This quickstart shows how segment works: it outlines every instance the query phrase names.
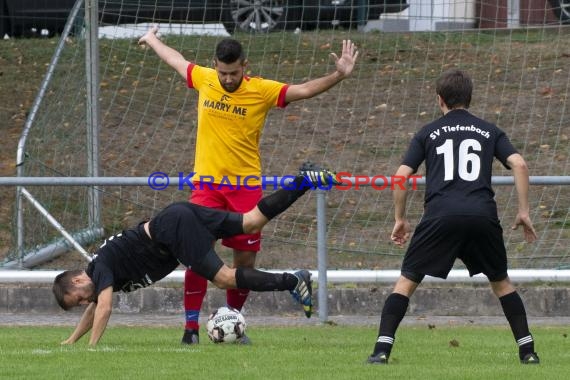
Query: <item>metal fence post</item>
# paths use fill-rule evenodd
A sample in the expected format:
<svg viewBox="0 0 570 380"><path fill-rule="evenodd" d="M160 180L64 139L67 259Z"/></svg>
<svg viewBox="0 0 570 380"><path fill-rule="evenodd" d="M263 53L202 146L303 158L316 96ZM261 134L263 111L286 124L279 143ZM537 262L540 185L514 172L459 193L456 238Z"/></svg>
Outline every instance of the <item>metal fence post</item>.
<svg viewBox="0 0 570 380"><path fill-rule="evenodd" d="M326 204L325 200L326 191L322 190L316 190L317 208L317 247L318 261L317 265L318 273L318 306L319 318L322 323L327 322L328 318L328 302L327 279L327 269L328 265L327 248L327 237Z"/></svg>
<svg viewBox="0 0 570 380"><path fill-rule="evenodd" d="M87 176L92 177L99 177L99 115L100 111L99 102L99 55L98 32L98 0L85 0L86 50L85 54L86 70L87 106L86 114L87 120ZM88 207L89 223L91 228L97 228L101 226L101 210L99 189L96 187L90 187L88 191Z"/></svg>

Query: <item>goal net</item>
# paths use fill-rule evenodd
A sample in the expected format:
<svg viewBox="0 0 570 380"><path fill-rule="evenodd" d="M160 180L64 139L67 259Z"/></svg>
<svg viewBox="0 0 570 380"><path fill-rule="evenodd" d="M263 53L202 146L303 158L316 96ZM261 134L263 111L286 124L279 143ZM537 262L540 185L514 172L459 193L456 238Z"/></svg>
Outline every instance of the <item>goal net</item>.
<svg viewBox="0 0 570 380"><path fill-rule="evenodd" d="M146 177L157 171L176 177L192 172L194 156L197 94L187 88L184 80L152 52L136 43L151 25L159 24L162 40L195 63L210 67L216 43L230 34L244 45L249 61L247 74L297 84L335 70L329 52L339 53L344 39L354 40L360 52L353 76L320 96L270 111L260 143L264 176L294 175L305 159L362 178L395 173L412 134L439 115L433 82L443 70L457 66L471 73L475 87L470 111L502 128L529 163L531 176L553 176L552 185L531 185L531 215L540 239L534 244L525 244L520 230L510 231L518 208L514 186L495 186L511 268L568 268L570 264L570 187L556 180L570 175L570 111L567 105L570 82L570 27L559 23L548 1L497 2L448 0L432 1L429 13L425 8L427 2L409 1L404 9L385 9L372 18L356 6L331 18L295 1L261 1L272 10L264 25L252 12L253 0L225 1L206 10L195 1L99 1L99 177ZM86 176L88 165L86 107L86 41L93 37L83 28L81 11L64 45L30 129L21 166L23 176ZM404 253L388 241L393 223L392 192L367 186L345 190L334 189L326 194L328 267L332 269L397 269ZM316 267L316 196L310 193L264 229L263 248L257 264L263 268ZM134 225L173 201L186 200L191 189L172 186L158 192L147 186L99 186L101 224L107 234ZM26 188L67 231L89 230L89 188L80 186L36 186ZM24 199L25 248L30 251L60 238L58 231ZM423 189L410 193L408 218L415 227L422 213ZM53 266L75 266L84 259L70 253ZM511 173L497 164L494 175L508 177ZM514 11L501 3L519 3L518 16L512 16ZM10 250L5 260L17 260L18 251Z"/></svg>

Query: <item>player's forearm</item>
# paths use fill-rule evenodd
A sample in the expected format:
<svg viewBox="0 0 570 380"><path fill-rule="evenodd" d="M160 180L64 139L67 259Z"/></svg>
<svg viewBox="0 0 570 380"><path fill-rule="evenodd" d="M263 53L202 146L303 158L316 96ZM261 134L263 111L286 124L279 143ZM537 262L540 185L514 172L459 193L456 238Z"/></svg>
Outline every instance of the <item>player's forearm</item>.
<svg viewBox="0 0 570 380"><path fill-rule="evenodd" d="M299 85L291 85L287 91L285 99L287 103L299 100L311 98L328 90L337 84L346 77L340 72L336 71L321 78L314 79Z"/></svg>
<svg viewBox="0 0 570 380"><path fill-rule="evenodd" d="M518 200L518 205L519 213L528 214L530 209L529 202L529 173L527 165L523 163L513 167L513 171L515 186L517 192Z"/></svg>
<svg viewBox="0 0 570 380"><path fill-rule="evenodd" d="M313 94L312 96L317 95L331 88L337 84L345 78L343 74L338 71L329 74L323 77L315 79L306 83L309 88L308 90Z"/></svg>
<svg viewBox="0 0 570 380"><path fill-rule="evenodd" d="M395 212L395 220L400 221L405 219L406 210L407 190L399 189L395 189L393 192L393 197Z"/></svg>
<svg viewBox="0 0 570 380"><path fill-rule="evenodd" d="M175 63L185 59L180 52L168 46L162 42L159 38L153 35L146 40L146 44L151 47L160 58L165 62L171 66L175 66Z"/></svg>
<svg viewBox="0 0 570 380"><path fill-rule="evenodd" d="M113 308L107 307L98 307L95 311L94 319L93 321L93 325L90 338L89 345L93 346L97 344L101 338L105 330L109 320Z"/></svg>
<svg viewBox="0 0 570 380"><path fill-rule="evenodd" d="M401 165L396 172L394 176L395 179L403 179L400 181L393 183L393 198L395 210L395 221L401 221L405 219L406 209L407 193L409 184L408 181L409 177L416 171L406 165Z"/></svg>
<svg viewBox="0 0 570 380"><path fill-rule="evenodd" d="M70 336L64 343L74 343L76 342L91 329L93 322L94 313L96 304L94 303L90 303L85 310L78 324L73 332Z"/></svg>

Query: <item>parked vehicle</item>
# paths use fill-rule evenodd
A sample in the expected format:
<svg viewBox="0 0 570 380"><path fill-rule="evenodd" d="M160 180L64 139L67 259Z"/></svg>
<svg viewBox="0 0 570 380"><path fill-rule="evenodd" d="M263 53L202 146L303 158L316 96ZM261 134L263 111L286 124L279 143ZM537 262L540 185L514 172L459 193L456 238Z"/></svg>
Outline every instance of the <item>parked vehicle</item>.
<svg viewBox="0 0 570 380"><path fill-rule="evenodd" d="M391 13L403 11L408 7L407 0L122 0L99 1L98 5L101 25L150 22L183 23L222 23L228 32L232 33L237 30L257 32L265 32L300 29L307 30L318 28L343 27L354 27L359 24L363 24L368 20L378 19L381 13ZM0 35L21 36L32 36L42 33L48 35L58 34L62 32L68 15L76 0L0 0Z"/></svg>
<svg viewBox="0 0 570 380"><path fill-rule="evenodd" d="M395 13L400 12L408 8L407 0L227 0L228 4L226 16L222 22L227 30L231 33L235 29L260 32L285 29L290 30L298 28L305 30L320 28L328 28L337 26L346 27L355 27L359 24L364 24L369 20L378 20L381 13Z"/></svg>
<svg viewBox="0 0 570 380"><path fill-rule="evenodd" d="M550 0L550 2L553 8L553 10L558 19L564 23L570 23L570 0Z"/></svg>

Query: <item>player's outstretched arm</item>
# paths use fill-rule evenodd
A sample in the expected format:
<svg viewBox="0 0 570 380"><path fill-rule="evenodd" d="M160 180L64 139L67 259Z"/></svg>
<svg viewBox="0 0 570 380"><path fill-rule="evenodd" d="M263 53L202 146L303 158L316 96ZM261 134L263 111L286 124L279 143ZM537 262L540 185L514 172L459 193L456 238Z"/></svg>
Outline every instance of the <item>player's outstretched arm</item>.
<svg viewBox="0 0 570 380"><path fill-rule="evenodd" d="M350 40L343 40L342 51L340 58L334 53L329 54L335 60L336 71L342 75L345 78L351 75L357 59L358 55L359 54L355 44Z"/></svg>
<svg viewBox="0 0 570 380"><path fill-rule="evenodd" d="M514 180L518 198L518 212L513 225L511 229L516 230L518 226L522 226L525 239L528 242L534 242L537 238L536 232L530 219L529 212L530 207L528 198L529 186L529 172L527 164L521 155L517 153L511 155L507 158L507 162L513 171Z"/></svg>
<svg viewBox="0 0 570 380"><path fill-rule="evenodd" d="M112 306L113 288L110 286L101 291L97 299L97 303L95 309L93 319L93 323L89 345L94 346L96 345L102 336L105 330L111 314L112 310Z"/></svg>
<svg viewBox="0 0 570 380"><path fill-rule="evenodd" d="M166 45L158 38L157 34L159 30L157 26L153 26L149 31L139 39L138 43L141 45L146 45L153 49L158 56L166 63L177 71L183 78L187 79L187 69L190 62L185 59L180 52Z"/></svg>
<svg viewBox="0 0 570 380"><path fill-rule="evenodd" d="M287 90L285 98L286 103L292 102L313 97L326 91L344 79L351 75L359 53L354 43L350 40L343 40L341 57L334 53L329 54L335 62L336 71L323 77L311 80L302 84L291 85Z"/></svg>
<svg viewBox="0 0 570 380"><path fill-rule="evenodd" d="M96 304L92 301L86 308L78 324L72 334L65 340L61 342L62 345L69 344L73 344L77 341L90 330L93 324L93 320Z"/></svg>

